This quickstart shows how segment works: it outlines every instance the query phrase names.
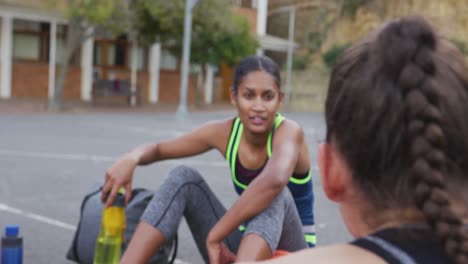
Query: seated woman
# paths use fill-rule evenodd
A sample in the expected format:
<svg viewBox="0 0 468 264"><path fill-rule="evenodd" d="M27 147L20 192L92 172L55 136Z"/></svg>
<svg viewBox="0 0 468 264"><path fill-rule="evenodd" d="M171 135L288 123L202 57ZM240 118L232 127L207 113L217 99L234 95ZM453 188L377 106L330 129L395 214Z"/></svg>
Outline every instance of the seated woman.
<svg viewBox="0 0 468 264"><path fill-rule="evenodd" d="M233 88L231 92L231 99L238 112L238 117L208 123L183 136L171 140L141 146L126 154L108 169L101 199L111 192L105 204L110 205L122 185L130 195L133 173L137 165L146 165L157 161L192 156L214 149L226 158L230 167L235 189L240 196L233 206L227 211L215 196L199 173L192 168L181 166L171 171L148 206L122 259L122 263L146 263L153 253L167 240L172 238L176 233L182 217L185 217L204 260L211 263L226 263L234 260L233 252L237 254L236 260L252 260L269 258L276 249L292 251L303 249L315 244L312 185L309 155L302 128L295 122L285 118L277 112L283 101L283 94L280 90L280 76L278 67L270 58L253 56L241 61L235 71Z"/></svg>
<svg viewBox="0 0 468 264"><path fill-rule="evenodd" d="M409 17L387 23L383 28L363 42L348 49L338 61L332 73L325 111L327 129L326 140L319 148L319 164L323 189L328 198L338 203L342 217L348 229L356 240L348 244L335 245L302 251L272 260L271 263L417 263L425 264L440 263L468 263L467 209L468 193L468 72L462 56L451 44L436 34L422 17Z"/></svg>

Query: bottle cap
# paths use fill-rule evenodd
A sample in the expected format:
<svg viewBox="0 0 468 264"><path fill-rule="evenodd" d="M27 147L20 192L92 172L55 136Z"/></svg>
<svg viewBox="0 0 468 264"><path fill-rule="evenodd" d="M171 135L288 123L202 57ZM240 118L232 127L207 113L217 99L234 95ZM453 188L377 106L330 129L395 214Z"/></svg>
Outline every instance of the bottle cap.
<svg viewBox="0 0 468 264"><path fill-rule="evenodd" d="M125 207L125 196L123 194L119 193L118 193L112 205L113 206L121 207Z"/></svg>
<svg viewBox="0 0 468 264"><path fill-rule="evenodd" d="M5 228L5 236L8 237L17 237L19 234L19 226L17 225L7 225Z"/></svg>

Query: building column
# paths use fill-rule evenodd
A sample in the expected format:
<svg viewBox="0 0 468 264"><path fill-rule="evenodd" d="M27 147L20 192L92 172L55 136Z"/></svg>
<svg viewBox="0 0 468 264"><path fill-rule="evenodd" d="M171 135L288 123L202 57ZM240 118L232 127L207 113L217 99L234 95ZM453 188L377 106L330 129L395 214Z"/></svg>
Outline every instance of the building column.
<svg viewBox="0 0 468 264"><path fill-rule="evenodd" d="M209 65L206 65L206 71L205 82L204 86L205 90L204 95L205 93L205 103L208 104L212 104L213 100L213 96L214 80L214 70L213 66Z"/></svg>
<svg viewBox="0 0 468 264"><path fill-rule="evenodd" d="M53 20L50 24L50 37L49 44L50 42L49 49L49 73L48 92L48 96L49 98L53 98L54 93L55 89L55 84L56 62L56 47L57 33L56 35L57 29L57 22Z"/></svg>
<svg viewBox="0 0 468 264"><path fill-rule="evenodd" d="M12 28L13 18L10 16L4 16L2 20L1 31L0 59L1 68L0 87L0 98L7 99L11 97L12 81L11 83L12 77Z"/></svg>
<svg viewBox="0 0 468 264"><path fill-rule="evenodd" d="M149 103L154 104L158 102L159 96L159 81L160 65L161 49L161 45L160 43L156 43L151 46L150 53L149 71L150 76L149 91Z"/></svg>
<svg viewBox="0 0 468 264"><path fill-rule="evenodd" d="M266 35L267 20L268 0L257 0L257 26L256 32L257 30L257 37L263 36ZM259 47L257 50L256 54L259 55L263 55L264 51Z"/></svg>
<svg viewBox="0 0 468 264"><path fill-rule="evenodd" d="M289 19L288 39L287 62L286 81L285 102L286 108L289 112L290 111L291 95L291 83L292 67L294 51L294 45L295 25L296 11L296 7L292 7L290 10Z"/></svg>
<svg viewBox="0 0 468 264"><path fill-rule="evenodd" d="M131 86L131 90L132 92L136 92L137 88L137 78L138 58L138 44L136 40L132 40L131 53L131 76L130 80ZM130 104L131 106L135 106L137 102L135 97L132 96L130 100Z"/></svg>
<svg viewBox="0 0 468 264"><path fill-rule="evenodd" d="M92 98L92 94L91 89L92 91L93 77L93 46L94 38L90 36L82 45L81 50L82 48L81 57L81 100L89 102ZM93 29L91 28L84 34L91 35Z"/></svg>

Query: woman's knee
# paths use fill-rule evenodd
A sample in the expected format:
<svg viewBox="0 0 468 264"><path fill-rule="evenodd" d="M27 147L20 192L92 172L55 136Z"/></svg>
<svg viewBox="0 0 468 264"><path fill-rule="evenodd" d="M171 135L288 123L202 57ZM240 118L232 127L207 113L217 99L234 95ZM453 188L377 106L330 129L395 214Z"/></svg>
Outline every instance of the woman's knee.
<svg viewBox="0 0 468 264"><path fill-rule="evenodd" d="M204 180L198 171L190 167L183 165L179 165L171 170L165 180L165 182L168 182L177 184L182 185L188 183L198 183Z"/></svg>
<svg viewBox="0 0 468 264"><path fill-rule="evenodd" d="M258 215L250 220L247 226L247 233L251 232L257 234L261 236L267 241L275 241L269 244L275 244L279 238L286 216L292 207L293 209L295 205L293 198L290 192L287 188L284 188L266 209Z"/></svg>
<svg viewBox="0 0 468 264"><path fill-rule="evenodd" d="M277 203L280 207L281 206L285 208L295 207L295 204L294 199L290 191L286 186L278 195L273 202L273 203Z"/></svg>

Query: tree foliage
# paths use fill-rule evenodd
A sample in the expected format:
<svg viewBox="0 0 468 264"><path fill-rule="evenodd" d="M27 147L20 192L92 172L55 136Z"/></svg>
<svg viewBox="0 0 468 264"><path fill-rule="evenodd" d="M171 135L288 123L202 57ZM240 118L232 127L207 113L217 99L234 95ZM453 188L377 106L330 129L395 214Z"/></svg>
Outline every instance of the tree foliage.
<svg viewBox="0 0 468 264"><path fill-rule="evenodd" d="M204 65L208 63L216 65L222 62L233 65L238 62L241 58L253 53L257 45L256 39L251 35L248 23L245 18L235 15L228 0L200 0L193 10L192 27L191 62ZM138 19L134 23L142 41L146 43L152 43L159 41L175 55L180 57L182 50L184 22L185 0L136 0L134 4L135 15Z"/></svg>
<svg viewBox="0 0 468 264"><path fill-rule="evenodd" d="M345 43L347 44L338 45L340 44L335 44L326 52L322 55L322 57L326 65L330 70L334 65L339 56L348 48L351 46L351 43Z"/></svg>
<svg viewBox="0 0 468 264"><path fill-rule="evenodd" d="M342 9L342 13L347 16L351 17L355 17L354 16L359 8L360 7L366 4L372 0L338 0L341 1Z"/></svg>
<svg viewBox="0 0 468 264"><path fill-rule="evenodd" d="M73 56L84 42L90 37L100 34L118 34L131 30L131 13L128 8L128 2L125 0L68 0L64 3L57 0L47 0L51 8L58 10L68 19L68 27L66 40L65 55L60 63L60 68L52 99L49 106L53 110L60 110L62 107L62 96L64 83L70 62Z"/></svg>
<svg viewBox="0 0 468 264"><path fill-rule="evenodd" d="M173 37L183 34L184 5L186 1L173 0L175 1L153 0L134 0L131 4L135 19L133 23L138 34L139 41L145 44L151 44L157 42L166 43L170 40L174 43L176 39Z"/></svg>
<svg viewBox="0 0 468 264"><path fill-rule="evenodd" d="M458 49L463 55L468 56L468 44L464 41L460 39L451 39L451 41Z"/></svg>
<svg viewBox="0 0 468 264"><path fill-rule="evenodd" d="M127 7L127 1L123 0L67 0L67 3L62 10L66 18L79 22L81 28L85 30L88 27L94 27L101 28L116 34L126 31L130 25L130 12Z"/></svg>
<svg viewBox="0 0 468 264"><path fill-rule="evenodd" d="M152 44L159 41L174 54L180 57L182 49L184 22L185 0L67 0L65 5L60 6L61 0L47 0L54 9L59 9L68 20L68 30L66 48L64 59L61 63L61 67L51 103L51 109L61 109L61 100L64 82L70 60L84 41L90 36L103 35L109 37L124 33L128 33L131 39L136 39L143 44ZM193 11L191 54L191 61L200 65L212 64L216 65L223 62L232 65L238 62L241 58L253 53L257 45L256 39L252 37L246 19L233 14L229 0L200 0Z"/></svg>

